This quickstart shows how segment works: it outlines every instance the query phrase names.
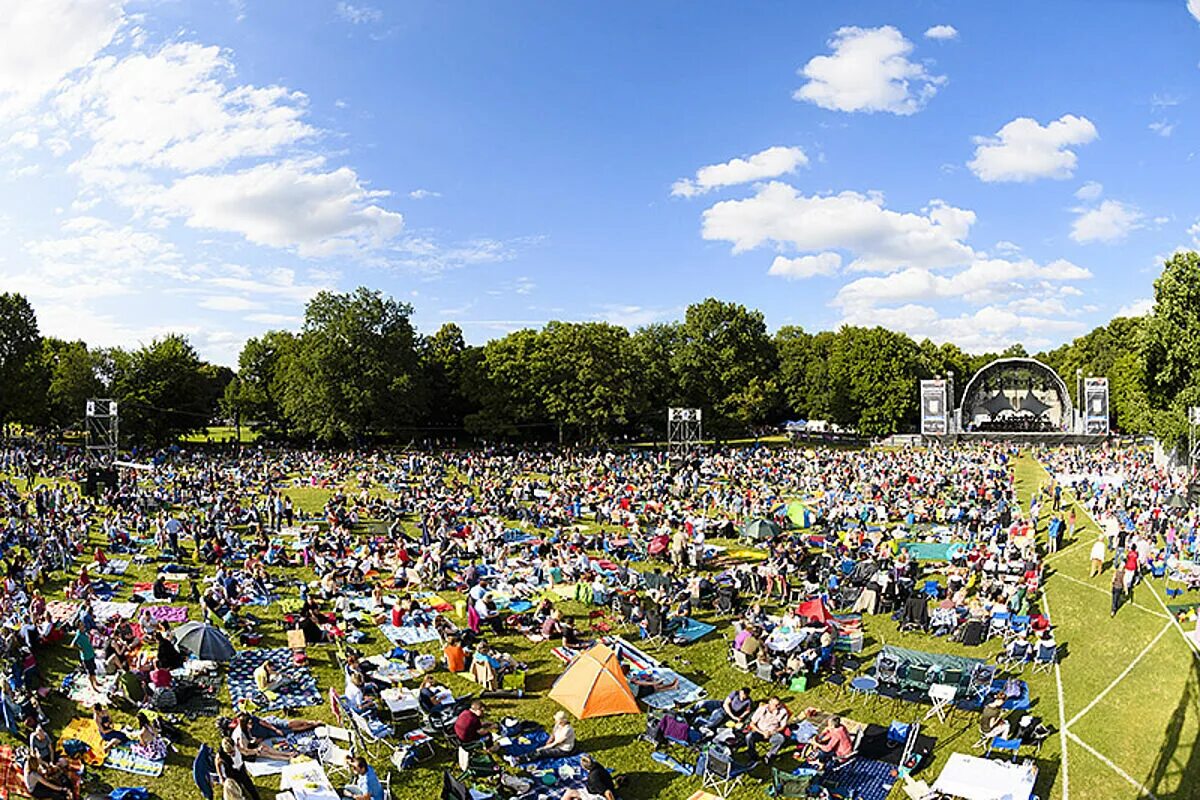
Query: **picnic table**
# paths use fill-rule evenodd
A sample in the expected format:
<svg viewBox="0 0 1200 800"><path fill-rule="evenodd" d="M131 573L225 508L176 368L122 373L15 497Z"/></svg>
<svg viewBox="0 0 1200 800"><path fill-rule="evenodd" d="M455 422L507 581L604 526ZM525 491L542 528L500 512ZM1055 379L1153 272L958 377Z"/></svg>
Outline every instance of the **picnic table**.
<svg viewBox="0 0 1200 800"><path fill-rule="evenodd" d="M966 800L1031 800L1038 771L1036 766L991 760L954 752L932 787L937 792Z"/></svg>
<svg viewBox="0 0 1200 800"><path fill-rule="evenodd" d="M296 800L340 800L339 794L333 787L320 763L315 761L298 759L293 761L284 767L281 773L280 786L281 790L290 791Z"/></svg>

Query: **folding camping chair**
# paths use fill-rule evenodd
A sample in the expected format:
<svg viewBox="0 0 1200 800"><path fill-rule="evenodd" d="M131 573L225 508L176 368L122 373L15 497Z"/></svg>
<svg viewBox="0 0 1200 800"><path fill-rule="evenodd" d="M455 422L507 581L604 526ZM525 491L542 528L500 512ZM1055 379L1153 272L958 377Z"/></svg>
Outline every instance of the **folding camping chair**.
<svg viewBox="0 0 1200 800"><path fill-rule="evenodd" d="M734 761L733 754L726 745L712 743L697 757L696 772L702 776L702 789L712 789L721 797L726 797L732 788L737 785L749 768Z"/></svg>
<svg viewBox="0 0 1200 800"><path fill-rule="evenodd" d="M1043 645L1039 644L1033 659L1033 672L1048 672L1057 662L1057 645Z"/></svg>
<svg viewBox="0 0 1200 800"><path fill-rule="evenodd" d="M990 757L994 751L1005 752L1011 754L1011 760L1015 762L1023 741L1019 738L1009 738L993 737L987 741L985 753L985 757Z"/></svg>
<svg viewBox="0 0 1200 800"><path fill-rule="evenodd" d="M480 750L470 750L460 745L457 750L457 764L459 768L461 778L490 778L499 773L500 769L492 756Z"/></svg>
<svg viewBox="0 0 1200 800"><path fill-rule="evenodd" d="M815 774L807 772L798 775L772 767L771 772L772 784L769 791L771 796L775 798L809 798L809 790L813 782Z"/></svg>
<svg viewBox="0 0 1200 800"><path fill-rule="evenodd" d="M1007 612L998 612L991 615L987 633L987 638L992 638L998 636L1003 637L1008 629L1009 621L1011 615Z"/></svg>
<svg viewBox="0 0 1200 800"><path fill-rule="evenodd" d="M971 671L968 693L982 705L990 693L997 669L994 665L979 662Z"/></svg>
<svg viewBox="0 0 1200 800"><path fill-rule="evenodd" d="M1007 649L997 660L999 664L1018 672L1022 671L1029 661L1033 651L1032 645L1026 641L1018 639L1012 641Z"/></svg>
<svg viewBox="0 0 1200 800"><path fill-rule="evenodd" d="M358 734L359 741L364 750L373 758L377 758L382 749L393 749L393 744L387 740L395 733L390 726L380 721L370 719L365 715L348 708L346 710L350 717Z"/></svg>
<svg viewBox="0 0 1200 800"><path fill-rule="evenodd" d="M745 653L734 648L731 652L732 662L737 668L745 672L752 672L752 664Z"/></svg>
<svg viewBox="0 0 1200 800"><path fill-rule="evenodd" d="M1011 615L1007 629L1004 633L1005 642L1011 641L1028 631L1031 620L1030 615Z"/></svg>

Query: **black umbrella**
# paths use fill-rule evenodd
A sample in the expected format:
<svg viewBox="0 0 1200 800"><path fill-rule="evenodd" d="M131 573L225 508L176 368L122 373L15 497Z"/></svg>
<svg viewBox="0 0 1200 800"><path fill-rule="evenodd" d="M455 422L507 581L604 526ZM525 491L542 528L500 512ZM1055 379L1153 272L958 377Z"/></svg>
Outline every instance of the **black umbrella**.
<svg viewBox="0 0 1200 800"><path fill-rule="evenodd" d="M176 645L185 648L200 659L216 661L231 661L235 652L234 647L226 634L216 627L200 622L192 621L182 625L175 631L174 636Z"/></svg>

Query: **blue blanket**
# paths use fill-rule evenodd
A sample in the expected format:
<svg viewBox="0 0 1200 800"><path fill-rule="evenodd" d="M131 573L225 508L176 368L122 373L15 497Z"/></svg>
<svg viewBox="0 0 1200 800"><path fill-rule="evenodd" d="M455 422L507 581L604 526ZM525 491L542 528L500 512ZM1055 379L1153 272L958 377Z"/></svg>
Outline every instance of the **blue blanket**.
<svg viewBox="0 0 1200 800"><path fill-rule="evenodd" d="M229 665L228 681L231 700L235 708L244 700L248 699L262 709L276 709L295 708L320 704L322 700L314 677L307 667L294 665L291 650L284 648L274 649L258 649L238 651ZM253 676L254 670L266 660L270 661L277 673L290 679L285 685L276 690L278 696L273 700L268 700L256 687Z"/></svg>
<svg viewBox="0 0 1200 800"><path fill-rule="evenodd" d="M670 634L672 638L679 638L689 644L716 630L715 626L689 618L684 618L681 622L680 626L671 630Z"/></svg>

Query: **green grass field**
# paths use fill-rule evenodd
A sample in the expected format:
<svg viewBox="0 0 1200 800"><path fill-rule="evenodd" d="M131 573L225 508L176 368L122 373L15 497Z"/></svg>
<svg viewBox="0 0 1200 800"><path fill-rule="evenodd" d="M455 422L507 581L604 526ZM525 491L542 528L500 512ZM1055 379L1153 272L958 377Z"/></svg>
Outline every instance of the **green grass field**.
<svg viewBox="0 0 1200 800"><path fill-rule="evenodd" d="M210 426L203 431L189 434L180 438L181 443L222 443L238 441L242 443L252 443L257 441L260 437L258 432L253 430L247 425L242 425L239 440L238 431L234 426Z"/></svg>
<svg viewBox="0 0 1200 800"><path fill-rule="evenodd" d="M1200 726L1200 681L1192 651L1162 609L1162 584L1146 583L1135 589L1136 606L1125 607L1114 620L1108 617L1108 573L1089 581L1087 554L1096 529L1081 515L1077 538L1052 560L1045 593L1065 656L1061 662L1062 705L1055 673L1025 674L1035 701L1034 712L1057 728L1086 709L1087 713L1069 724L1067 735L1055 733L1038 756L1040 798L1135 798L1151 792L1158 798L1200 798L1200 773L1194 742ZM579 748L593 753L615 772L630 776L625 800L685 800L701 785L698 778L680 776L650 758L650 745L639 738L644 729L644 715L578 721ZM717 624L719 632L685 648L666 645L655 652L662 660L706 688L710 696L720 698L737 686L748 685L758 700L780 690L734 669L725 656L729 623L700 616ZM528 697L518 700L494 700L489 703L492 716L519 716L548 724L558 706L544 696L563 668L550 654L550 644L533 645L520 636L496 637L497 646L529 664ZM89 770L87 790L106 792L108 785L146 785L161 798L195 797L189 766L199 742L217 743L217 733L211 718L183 724L186 735L179 752L170 754L164 776L150 780L109 770ZM795 711L811 705L865 722L921 719L929 706L872 705L818 686L800 695L781 694ZM865 619L866 647L861 659L866 666L882 643L980 657L995 657L999 643L970 648L924 634L900 634L891 618L880 616ZM959 714L944 724L930 719L922 730L937 739L934 763L921 775L931 782L952 751L969 751L976 738L976 715ZM441 746L436 759L393 779L397 798L436 798L440 790L440 771L451 764L451 751ZM39 654L39 664L53 686L76 665L74 650L56 644ZM323 691L343 683L331 646L309 648L310 663ZM1031 493L1048 480L1038 463L1025 456L1016 465L1017 488L1024 508ZM286 646L277 607L251 609L263 619L264 647ZM762 766L730 794L731 800L761 800L768 771ZM57 693L46 703L57 731L81 711ZM305 488L288 490L304 510L318 510L329 490ZM132 582L152 580L152 568L131 566L118 598L127 599ZM437 676L459 694L473 692L475 684L442 671ZM377 630L362 648L367 655L391 649ZM561 605L584 625L588 609L571 601ZM329 721L328 707L305 709L305 716ZM262 779L263 792L277 792L278 778ZM49 597L56 597L61 578L51 584ZM417 648L434 653L434 644ZM118 722L130 719L115 711ZM190 618L200 618L194 606Z"/></svg>

